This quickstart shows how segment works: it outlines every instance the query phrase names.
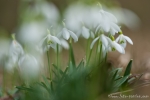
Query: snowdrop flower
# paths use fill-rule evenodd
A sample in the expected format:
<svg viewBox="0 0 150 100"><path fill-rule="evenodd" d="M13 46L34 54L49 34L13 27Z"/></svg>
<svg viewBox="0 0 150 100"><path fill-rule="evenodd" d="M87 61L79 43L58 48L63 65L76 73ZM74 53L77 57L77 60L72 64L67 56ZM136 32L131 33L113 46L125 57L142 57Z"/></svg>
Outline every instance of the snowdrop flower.
<svg viewBox="0 0 150 100"><path fill-rule="evenodd" d="M24 51L21 45L16 41L14 33L12 36L13 40L10 47L9 52L9 59L10 59L14 62L12 63L16 63L20 57L24 54Z"/></svg>
<svg viewBox="0 0 150 100"><path fill-rule="evenodd" d="M55 36L53 36L51 35L49 30L46 31L48 31L48 35L43 39L41 41L39 46L45 48L44 49L44 51L48 51L46 50L50 49L51 46L54 50L56 48L56 44L62 45L61 44L61 43L59 39ZM45 45L46 45L47 46L45 46ZM43 47L43 46L44 46L44 47Z"/></svg>
<svg viewBox="0 0 150 100"><path fill-rule="evenodd" d="M69 30L65 27L62 29L62 30L58 35L58 37L62 37L67 40L71 37L72 39L73 37L75 43L76 42L78 41L78 38L75 33ZM63 25L65 26L65 24L63 21Z"/></svg>
<svg viewBox="0 0 150 100"><path fill-rule="evenodd" d="M112 35L116 35L114 34L119 32L120 31L121 31L119 26L117 24L117 20L115 16L110 13L107 12L103 10L100 10L101 18L101 20L99 24L96 29L96 32L100 31L98 30L103 30L104 32L109 33Z"/></svg>
<svg viewBox="0 0 150 100"><path fill-rule="evenodd" d="M26 54L20 58L18 63L20 71L20 73L23 79L27 81L30 81L32 79L38 78L37 77L40 71L40 67L37 60L34 56L27 54Z"/></svg>
<svg viewBox="0 0 150 100"><path fill-rule="evenodd" d="M116 42L120 42L118 43L124 48L125 48L127 43L125 42L128 41L132 46L133 44L133 43L131 39L127 36L123 35L122 32L119 32L120 35L117 37Z"/></svg>
<svg viewBox="0 0 150 100"><path fill-rule="evenodd" d="M117 50L119 52L123 54L125 54L125 51L124 48L121 46L114 40L114 37L112 36L110 38L107 38L108 39L109 45L110 47L109 47L109 51L114 51ZM111 39L110 39L111 38Z"/></svg>
<svg viewBox="0 0 150 100"><path fill-rule="evenodd" d="M22 55L24 55L24 51L21 45L16 41L15 36L16 35L12 34L13 41L12 42L9 49L8 58L6 62L5 61L5 65L6 69L10 72L14 70L13 69Z"/></svg>
<svg viewBox="0 0 150 100"><path fill-rule="evenodd" d="M108 38L107 40L108 37L103 34L101 34L101 35L94 39L92 43L91 44L90 48L92 49L94 45L96 42L96 41L100 40L105 47L109 46L108 45Z"/></svg>

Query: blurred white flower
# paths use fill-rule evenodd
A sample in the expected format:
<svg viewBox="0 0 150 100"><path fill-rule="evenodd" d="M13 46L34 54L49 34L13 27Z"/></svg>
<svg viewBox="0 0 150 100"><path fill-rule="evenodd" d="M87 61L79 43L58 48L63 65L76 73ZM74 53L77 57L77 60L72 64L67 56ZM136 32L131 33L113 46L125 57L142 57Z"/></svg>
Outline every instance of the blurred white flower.
<svg viewBox="0 0 150 100"><path fill-rule="evenodd" d="M48 31L48 35L44 38L42 39L39 45L39 49L42 50L40 49L44 49L44 51L46 51L51 48L50 47L54 48L52 49L56 49L56 44L62 45L61 44L61 43L59 39L55 36L53 36L51 35L49 30L46 31Z"/></svg>
<svg viewBox="0 0 150 100"><path fill-rule="evenodd" d="M14 34L12 35L13 39L9 49L8 58L6 62L5 61L5 66L8 71L12 71L14 67L16 67L17 64L19 59L20 59L20 57L24 55L24 51L22 47L17 41L15 38L15 35Z"/></svg>
<svg viewBox="0 0 150 100"><path fill-rule="evenodd" d="M135 13L128 9L122 8L115 8L111 9L108 9L109 11L115 15L117 19L119 24L122 25L124 25L131 29L135 29L139 28L140 23L140 19ZM126 17L127 16L129 17Z"/></svg>
<svg viewBox="0 0 150 100"><path fill-rule="evenodd" d="M11 59L15 64L17 62L20 57L24 54L24 51L22 47L17 41L15 38L12 40L11 46L10 44L9 55L9 59Z"/></svg>
<svg viewBox="0 0 150 100"><path fill-rule="evenodd" d="M41 13L44 15L47 20L47 22L50 22L48 23L52 25L57 23L59 19L60 15L59 16L59 12L57 8L54 4L44 1L44 2L39 4L38 6L37 4L37 8L40 8Z"/></svg>
<svg viewBox="0 0 150 100"><path fill-rule="evenodd" d="M37 60L34 56L27 54L26 54L20 58L18 63L19 67L20 71L19 69L21 75L24 80L29 81L33 79L36 79L38 76L40 72L40 67Z"/></svg>
<svg viewBox="0 0 150 100"><path fill-rule="evenodd" d="M64 27L60 33L59 32L57 36L61 38L63 37L64 39L68 40L70 37L74 39L74 42L77 42L78 40L78 39L77 35L73 32Z"/></svg>
<svg viewBox="0 0 150 100"><path fill-rule="evenodd" d="M117 20L115 16L110 13L103 10L100 10L100 13L101 17L100 18L101 20L98 26L97 25L96 32L98 32L100 30L105 31L103 32L110 33L111 35L115 35L115 33L117 33L121 31L119 26L117 24Z"/></svg>
<svg viewBox="0 0 150 100"><path fill-rule="evenodd" d="M65 17L65 23L67 28L75 32L78 32L82 26L82 23L80 22L82 22L86 12L87 12L86 6L81 4L74 4L70 6L69 6L65 12L64 19Z"/></svg>
<svg viewBox="0 0 150 100"><path fill-rule="evenodd" d="M45 34L46 32L46 28L44 27L48 27L42 22L29 22L31 23L26 23L21 26L19 33L19 38L21 42L31 47L32 47L38 43L42 38Z"/></svg>
<svg viewBox="0 0 150 100"><path fill-rule="evenodd" d="M126 36L121 33L117 38L116 41L117 42L124 48L125 48L127 43L125 42L128 41L132 46L133 44L133 43L131 39L127 36Z"/></svg>

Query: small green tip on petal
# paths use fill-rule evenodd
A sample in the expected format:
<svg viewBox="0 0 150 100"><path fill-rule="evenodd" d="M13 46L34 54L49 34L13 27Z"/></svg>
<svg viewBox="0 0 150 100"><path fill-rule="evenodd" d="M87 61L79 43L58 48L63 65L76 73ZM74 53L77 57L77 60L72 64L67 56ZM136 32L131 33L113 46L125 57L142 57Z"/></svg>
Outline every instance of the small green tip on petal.
<svg viewBox="0 0 150 100"><path fill-rule="evenodd" d="M15 33L14 33L11 35L13 40L15 40Z"/></svg>

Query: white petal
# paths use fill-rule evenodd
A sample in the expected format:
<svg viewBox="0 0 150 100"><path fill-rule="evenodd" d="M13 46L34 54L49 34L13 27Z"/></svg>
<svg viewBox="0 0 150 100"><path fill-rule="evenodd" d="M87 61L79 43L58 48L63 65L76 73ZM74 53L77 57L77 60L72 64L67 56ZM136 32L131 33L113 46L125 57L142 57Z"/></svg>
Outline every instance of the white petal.
<svg viewBox="0 0 150 100"><path fill-rule="evenodd" d="M112 14L108 12L105 12L106 14L111 20L112 21L116 23L117 23L117 18Z"/></svg>
<svg viewBox="0 0 150 100"><path fill-rule="evenodd" d="M42 47L42 46L44 42L44 40L45 42L48 37L47 36L45 37L40 41L39 46Z"/></svg>
<svg viewBox="0 0 150 100"><path fill-rule="evenodd" d="M101 27L101 25L98 25L96 29L95 33L96 35L99 31Z"/></svg>
<svg viewBox="0 0 150 100"><path fill-rule="evenodd" d="M125 53L125 52L124 48L119 45L119 44L114 41L113 40L113 45L117 51L123 54Z"/></svg>
<svg viewBox="0 0 150 100"><path fill-rule="evenodd" d="M77 42L78 40L78 36L77 38L76 34L69 30L68 30L71 36L74 40L74 42Z"/></svg>
<svg viewBox="0 0 150 100"><path fill-rule="evenodd" d="M133 45L133 43L131 39L127 36L124 36L124 37L129 43Z"/></svg>
<svg viewBox="0 0 150 100"><path fill-rule="evenodd" d="M117 31L112 28L111 28L109 33L114 36L117 32L118 34L118 31Z"/></svg>
<svg viewBox="0 0 150 100"><path fill-rule="evenodd" d="M123 48L125 48L127 43L126 42L125 40L124 43L120 44Z"/></svg>
<svg viewBox="0 0 150 100"><path fill-rule="evenodd" d="M67 29L65 28L63 28L62 33L64 39L68 40L70 37L70 35Z"/></svg>
<svg viewBox="0 0 150 100"><path fill-rule="evenodd" d="M101 40L105 47L109 46L108 45L108 41L105 35L103 33L100 37Z"/></svg>
<svg viewBox="0 0 150 100"><path fill-rule="evenodd" d="M120 38L120 34L116 39L116 40L114 41L119 42Z"/></svg>
<svg viewBox="0 0 150 100"><path fill-rule="evenodd" d="M55 36L51 36L51 40L55 43L58 43L60 46L61 44L60 40L56 37Z"/></svg>
<svg viewBox="0 0 150 100"><path fill-rule="evenodd" d="M62 39L61 42L61 46L66 49L69 49L69 45L68 42Z"/></svg>
<svg viewBox="0 0 150 100"><path fill-rule="evenodd" d="M62 31L58 33L57 36L59 38L61 38L62 34Z"/></svg>
<svg viewBox="0 0 150 100"><path fill-rule="evenodd" d="M120 32L121 31L119 26L117 24L113 23L111 23L111 28L115 30L115 32Z"/></svg>
<svg viewBox="0 0 150 100"><path fill-rule="evenodd" d="M105 32L109 32L110 28L110 23L108 21L104 21L101 26L102 28Z"/></svg>
<svg viewBox="0 0 150 100"><path fill-rule="evenodd" d="M89 29L87 29L87 28L83 26L82 29L82 34L84 38L88 39L90 36Z"/></svg>
<svg viewBox="0 0 150 100"><path fill-rule="evenodd" d="M50 48L51 46L56 52L56 44L50 44Z"/></svg>
<svg viewBox="0 0 150 100"><path fill-rule="evenodd" d="M94 39L91 44L90 49L92 49L95 43L99 38L100 37L98 37Z"/></svg>

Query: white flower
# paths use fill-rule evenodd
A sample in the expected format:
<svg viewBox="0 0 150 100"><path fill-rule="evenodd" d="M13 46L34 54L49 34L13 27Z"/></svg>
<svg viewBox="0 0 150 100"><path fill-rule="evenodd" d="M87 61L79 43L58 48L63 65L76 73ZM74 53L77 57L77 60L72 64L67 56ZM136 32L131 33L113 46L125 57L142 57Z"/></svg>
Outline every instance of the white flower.
<svg viewBox="0 0 150 100"><path fill-rule="evenodd" d="M49 30L46 31L48 31L48 35L43 39L41 41L39 47L40 45L40 49L42 46L44 49L44 51L48 51L46 50L50 49L51 46L54 50L56 48L56 44L62 45L61 44L61 43L59 39L55 36L53 36L51 35ZM44 46L45 47L43 47L43 46Z"/></svg>
<svg viewBox="0 0 150 100"><path fill-rule="evenodd" d="M29 80L37 78L37 76L38 76L40 71L40 67L37 60L34 56L27 54L26 54L20 58L18 63L20 71L20 73L23 79L29 81Z"/></svg>
<svg viewBox="0 0 150 100"><path fill-rule="evenodd" d="M117 18L112 14L103 10L102 8L99 12L101 16L101 18L105 18L101 20L107 20L112 22L117 23Z"/></svg>
<svg viewBox="0 0 150 100"><path fill-rule="evenodd" d="M10 59L14 62L12 63L16 63L20 57L24 54L24 51L21 45L14 39L11 44L9 51L9 59Z"/></svg>
<svg viewBox="0 0 150 100"><path fill-rule="evenodd" d="M113 51L117 50L119 52L123 54L125 54L125 51L123 47L119 45L116 41L113 40L113 41L109 38L108 37L109 44L110 48L109 46L109 51Z"/></svg>
<svg viewBox="0 0 150 100"><path fill-rule="evenodd" d="M92 49L94 45L96 42L96 41L100 40L105 47L109 46L108 45L108 39L107 41L108 36L107 38L104 34L101 34L101 35L94 39L92 43L91 44L90 48Z"/></svg>
<svg viewBox="0 0 150 100"><path fill-rule="evenodd" d="M20 57L24 55L24 51L22 47L16 40L14 34L12 35L13 39L13 40L11 44L9 49L8 58L6 62L5 61L5 65L6 69L10 72L13 71L13 68L16 67L17 64L19 59L20 59Z"/></svg>
<svg viewBox="0 0 150 100"><path fill-rule="evenodd" d="M117 33L121 31L119 26L117 24L117 20L115 16L110 13L107 12L103 10L100 10L101 18L100 16L101 19L98 26L97 25L96 31L97 33L100 29L101 30L107 33L110 33L111 35L115 35L115 33Z"/></svg>
<svg viewBox="0 0 150 100"><path fill-rule="evenodd" d="M118 43L124 48L125 48L127 43L125 42L128 41L132 46L133 44L133 43L131 39L129 37L122 34L121 34L117 37L116 42L120 42Z"/></svg>
<svg viewBox="0 0 150 100"><path fill-rule="evenodd" d="M62 37L67 40L71 37L70 36L74 39L74 42L77 42L78 40L78 38L75 33L71 31L64 27L60 33L59 32L58 37L62 38Z"/></svg>

